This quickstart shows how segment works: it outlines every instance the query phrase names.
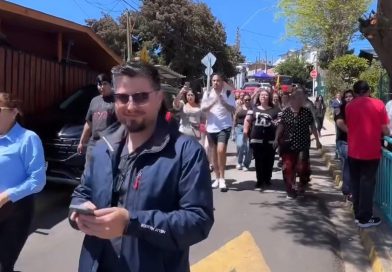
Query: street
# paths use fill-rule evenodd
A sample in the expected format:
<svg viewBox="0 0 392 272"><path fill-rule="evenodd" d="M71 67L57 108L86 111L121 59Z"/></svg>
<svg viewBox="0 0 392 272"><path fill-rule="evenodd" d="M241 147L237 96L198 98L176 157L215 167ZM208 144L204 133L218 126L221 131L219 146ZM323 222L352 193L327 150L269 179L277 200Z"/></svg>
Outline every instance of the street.
<svg viewBox="0 0 392 272"><path fill-rule="evenodd" d="M251 171L245 172L235 169L234 144L230 140L227 177L229 190L226 194L214 189L215 223L207 239L191 248L190 261L193 265L246 231L252 235L266 262L266 270L282 272L289 271L316 271L320 272L343 271L367 271L369 266L364 252L356 237L357 233L350 218L343 226L344 230L335 222L337 217L336 212L345 205L339 191L334 188L324 163L315 149L311 150L312 164L312 179L310 187L304 199L288 200L285 193L280 169L274 168L272 187L262 192L254 191L255 173L252 166ZM16 271L31 272L54 271L63 272L76 271L83 235L69 226L66 218L69 199L72 188L67 186L51 185L38 197L35 221L31 234L16 265ZM247 255L239 247L236 255ZM249 270L235 270L239 271L250 272ZM347 233L342 237L343 230ZM232 256L227 256L229 262Z"/></svg>

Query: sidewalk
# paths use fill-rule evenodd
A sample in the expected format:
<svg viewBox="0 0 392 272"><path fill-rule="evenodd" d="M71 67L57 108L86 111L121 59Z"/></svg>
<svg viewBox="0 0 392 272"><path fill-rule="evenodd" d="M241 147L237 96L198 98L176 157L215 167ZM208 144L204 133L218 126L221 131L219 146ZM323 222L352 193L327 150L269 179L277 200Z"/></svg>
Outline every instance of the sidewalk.
<svg viewBox="0 0 392 272"><path fill-rule="evenodd" d="M359 234L360 239L370 260L372 271L376 272L387 271L392 271L392 226L383 217L382 213L378 211L377 207L375 207L375 214L383 219L383 222L380 226L366 229L362 229L356 226L356 230ZM339 160L335 160L335 124L331 121L325 118L324 124L325 130L322 130L322 136L320 140L323 145L321 152L321 154L333 178L336 187L340 189L342 184L342 178ZM344 211L342 215L346 214L345 218L341 218L347 224L354 225L354 220L351 203L347 203ZM344 237L348 234L344 230L342 231L338 229L339 234Z"/></svg>

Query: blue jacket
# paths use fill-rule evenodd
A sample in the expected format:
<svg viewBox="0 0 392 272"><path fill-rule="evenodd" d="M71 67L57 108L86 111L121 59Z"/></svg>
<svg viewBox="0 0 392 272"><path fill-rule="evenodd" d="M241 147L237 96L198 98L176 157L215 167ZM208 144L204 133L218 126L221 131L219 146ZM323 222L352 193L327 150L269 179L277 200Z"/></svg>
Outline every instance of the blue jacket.
<svg viewBox="0 0 392 272"><path fill-rule="evenodd" d="M120 239L118 255L124 265L121 271L144 272L182 272L189 271L189 247L207 237L214 221L211 180L207 158L201 145L191 137L170 133L167 123L160 122L153 136L148 140L143 149L137 156L131 168L131 178L124 181L129 183L124 205L130 213L131 218L124 235ZM126 132L123 126L116 132L98 141L92 152L92 159L86 166L82 179L82 183L75 190L72 196L71 204L79 204L89 200L99 208L111 207L113 183L113 171L118 168L118 159L125 141ZM79 263L79 271L97 271L100 255L108 241L92 236L85 236Z"/></svg>

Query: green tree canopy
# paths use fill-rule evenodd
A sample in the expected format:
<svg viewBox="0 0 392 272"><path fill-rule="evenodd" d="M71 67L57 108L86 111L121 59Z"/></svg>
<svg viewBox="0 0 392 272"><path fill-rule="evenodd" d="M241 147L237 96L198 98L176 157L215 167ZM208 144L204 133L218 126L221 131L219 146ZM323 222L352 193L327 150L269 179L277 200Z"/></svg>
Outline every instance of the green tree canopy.
<svg viewBox="0 0 392 272"><path fill-rule="evenodd" d="M278 5L280 10L279 16L286 20L286 27L287 35L296 37L304 44L313 46L320 49L324 67L332 60L336 57L342 56L347 52L349 44L353 38L354 34L358 29L358 19L370 6L371 0L280 0Z"/></svg>
<svg viewBox="0 0 392 272"><path fill-rule="evenodd" d="M308 64L299 58L297 57L293 57L289 58L276 66L275 71L282 75L288 75L293 77L293 82L298 83L305 84L306 82L309 78L309 74L311 70L311 65Z"/></svg>
<svg viewBox="0 0 392 272"><path fill-rule="evenodd" d="M361 73L368 69L369 65L368 61L366 59L358 57L354 55L346 55L337 58L330 63L329 67L329 71L336 74L338 76L343 80L351 84L358 79Z"/></svg>
<svg viewBox="0 0 392 272"><path fill-rule="evenodd" d="M226 34L223 25L214 17L206 4L202 3L195 3L190 0L144 0L140 12L131 13L132 19L136 22L133 32L133 49L145 45L149 51L153 62L166 65L174 70L191 78L200 78L204 73L205 68L200 61L209 51L217 57L217 61L213 68L229 77L235 75L235 66L245 59L237 47L226 45ZM125 12L117 21L105 13L100 20L86 20L87 24L118 54L125 55L126 41L126 18Z"/></svg>

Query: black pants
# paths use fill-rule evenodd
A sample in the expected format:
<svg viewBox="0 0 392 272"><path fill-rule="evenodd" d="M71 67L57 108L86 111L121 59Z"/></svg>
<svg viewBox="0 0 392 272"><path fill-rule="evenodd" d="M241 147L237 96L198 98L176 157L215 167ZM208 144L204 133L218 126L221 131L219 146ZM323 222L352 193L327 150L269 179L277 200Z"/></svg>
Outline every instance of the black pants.
<svg viewBox="0 0 392 272"><path fill-rule="evenodd" d="M257 181L257 185L261 185L270 183L272 175L273 166L275 157L275 150L272 144L268 143L252 143L251 146L253 151L255 162L256 173Z"/></svg>
<svg viewBox="0 0 392 272"><path fill-rule="evenodd" d="M373 197L375 188L376 180L376 175L379 163L379 160L360 160L348 157L348 161L350 170L351 182L353 198L353 204L355 216L356 219L363 223L367 222L371 218L373 214Z"/></svg>
<svg viewBox="0 0 392 272"><path fill-rule="evenodd" d="M0 272L12 272L16 261L28 237L30 225L31 223L34 211L34 197L31 195L20 200L14 203L10 202L6 203L0 210Z"/></svg>

